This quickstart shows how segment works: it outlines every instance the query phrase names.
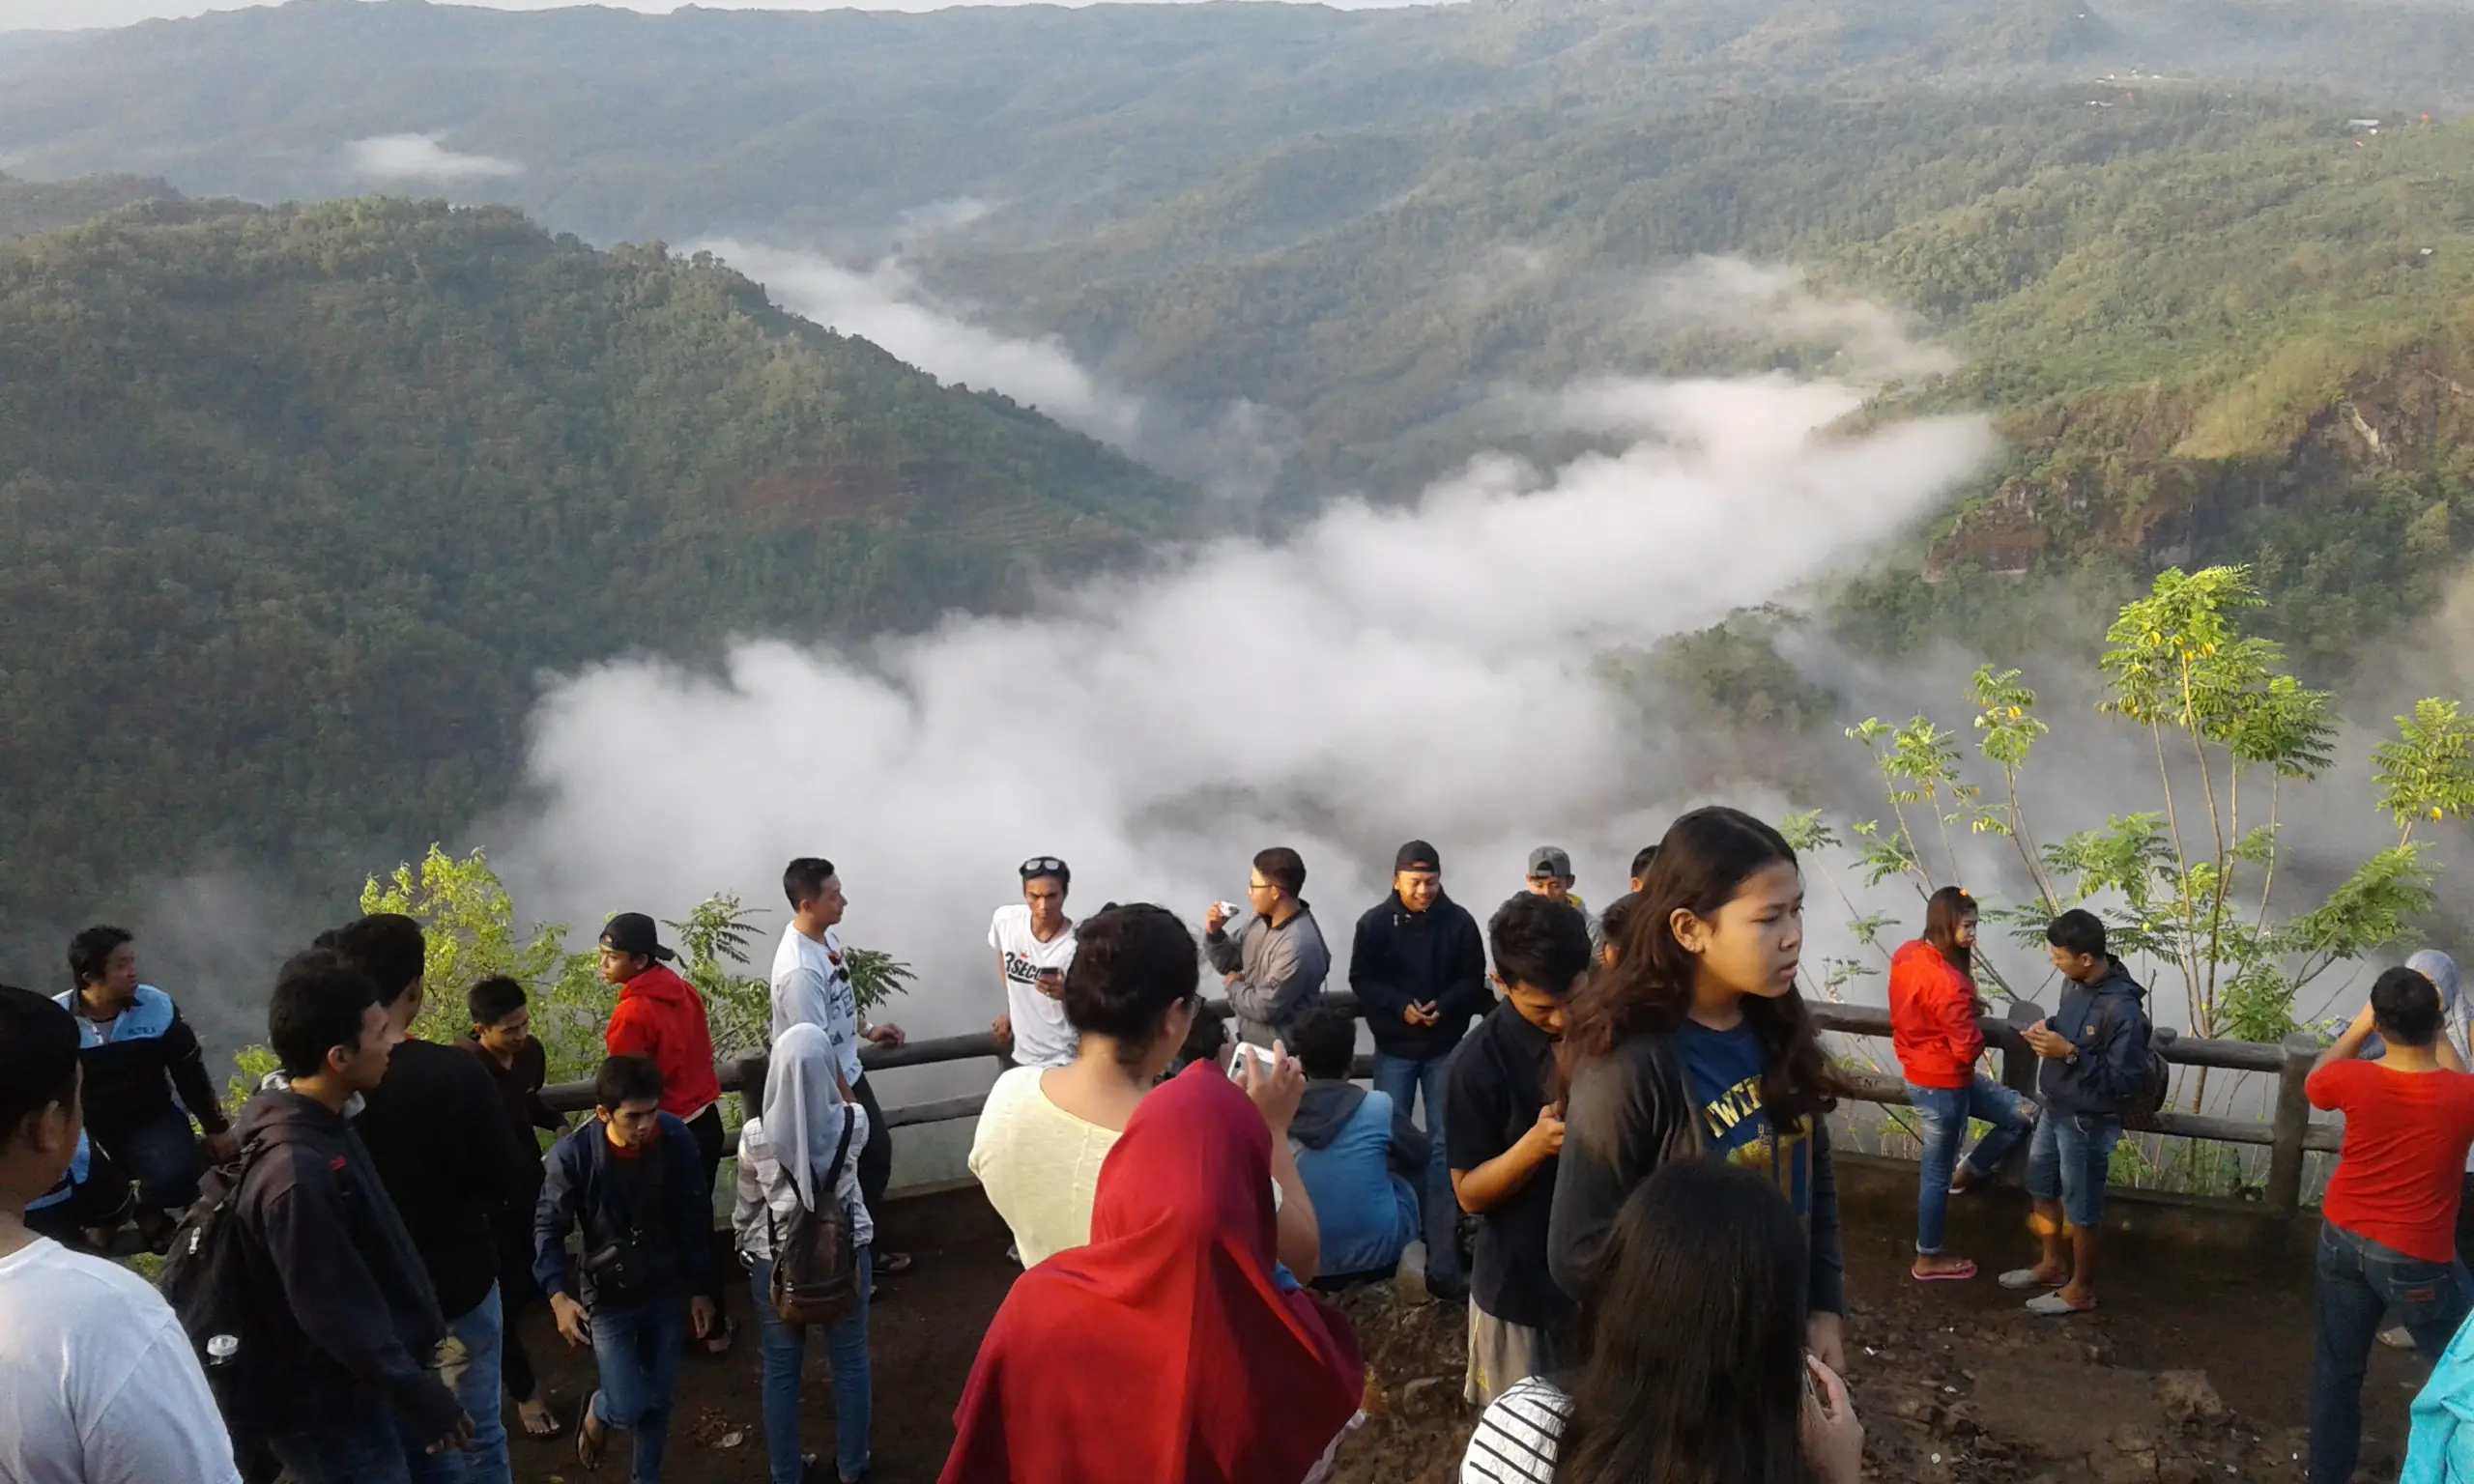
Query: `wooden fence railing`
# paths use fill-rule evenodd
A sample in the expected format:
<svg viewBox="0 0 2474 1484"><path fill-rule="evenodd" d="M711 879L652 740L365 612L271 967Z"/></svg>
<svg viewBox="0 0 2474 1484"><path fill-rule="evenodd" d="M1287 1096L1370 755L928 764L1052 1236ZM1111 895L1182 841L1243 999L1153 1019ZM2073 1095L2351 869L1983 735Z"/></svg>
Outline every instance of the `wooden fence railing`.
<svg viewBox="0 0 2474 1484"><path fill-rule="evenodd" d="M2306 1152L2337 1152L2342 1138L2339 1125L2312 1121L2303 1086L2321 1044L2300 1034L2277 1045L2181 1037L2160 1032L2157 1047L2171 1065L2275 1074L2279 1080L2267 1123L2171 1112L2160 1115L2156 1130L2171 1136L2266 1148L2272 1152L2263 1195L2267 1211L2287 1216L2298 1211ZM912 1042L899 1048L863 1047L862 1063L872 1070L982 1060L1007 1065L993 1035L979 1033ZM2038 1059L2019 1034L2044 1016L2044 1012L2028 1002L2017 1002L2006 1016L1980 1020L1989 1047L1999 1050L2002 1083L2015 1090L2033 1093ZM1887 1009L1819 1002L1810 1005L1813 1020L1823 1032L1886 1039L1891 1033ZM986 1094L972 1094L884 1109L888 1129L975 1117L983 1109ZM1894 1106L1911 1101L1901 1078L1841 1064L1841 1074L1853 1098ZM759 1054L722 1063L717 1068L724 1092L761 1101L765 1058ZM590 1110L594 1102L590 1082L570 1082L545 1088L544 1100L561 1113ZM1327 995L1325 1003L1355 1014L1361 1011L1354 994ZM1370 1058L1359 1058L1358 1075L1369 1074Z"/></svg>

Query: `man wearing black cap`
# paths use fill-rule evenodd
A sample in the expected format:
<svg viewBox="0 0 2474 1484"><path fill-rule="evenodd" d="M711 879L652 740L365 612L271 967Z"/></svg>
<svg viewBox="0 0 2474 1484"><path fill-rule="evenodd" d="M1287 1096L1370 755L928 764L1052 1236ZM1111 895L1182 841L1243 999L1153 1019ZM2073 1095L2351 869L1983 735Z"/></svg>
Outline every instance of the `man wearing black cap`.
<svg viewBox="0 0 2474 1484"><path fill-rule="evenodd" d="M1357 923L1349 973L1375 1040L1373 1083L1405 1118L1423 1092L1424 1120L1432 1150L1421 1197L1428 1291L1438 1298L1455 1301L1466 1295L1456 1242L1458 1213L1444 1149L1445 1085L1450 1057L1474 1019L1491 1007L1482 938L1473 916L1443 894L1438 852L1425 841L1411 841L1395 853L1393 896L1365 913Z"/></svg>

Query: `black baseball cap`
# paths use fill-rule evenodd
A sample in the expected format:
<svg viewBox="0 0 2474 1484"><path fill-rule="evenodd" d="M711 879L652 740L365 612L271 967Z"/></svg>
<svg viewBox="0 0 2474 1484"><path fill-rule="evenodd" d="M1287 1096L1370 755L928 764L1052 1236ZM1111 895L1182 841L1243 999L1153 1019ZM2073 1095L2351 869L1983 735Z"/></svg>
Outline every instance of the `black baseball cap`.
<svg viewBox="0 0 2474 1484"><path fill-rule="evenodd" d="M647 914L630 912L618 914L609 919L598 940L602 947L637 956L665 961L676 960L676 951L659 943L656 923Z"/></svg>
<svg viewBox="0 0 2474 1484"><path fill-rule="evenodd" d="M1440 871L1439 854L1432 844L1423 840L1413 840L1400 846L1395 854L1395 874L1409 871Z"/></svg>

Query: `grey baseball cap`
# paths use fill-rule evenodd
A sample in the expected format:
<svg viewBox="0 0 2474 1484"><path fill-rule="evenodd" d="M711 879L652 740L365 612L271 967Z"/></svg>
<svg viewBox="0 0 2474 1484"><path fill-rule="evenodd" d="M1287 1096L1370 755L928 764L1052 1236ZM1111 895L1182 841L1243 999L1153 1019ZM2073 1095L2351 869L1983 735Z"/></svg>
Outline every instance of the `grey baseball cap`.
<svg viewBox="0 0 2474 1484"><path fill-rule="evenodd" d="M1527 874L1530 879L1552 878L1571 878L1575 875L1568 853L1564 848L1553 846L1539 846L1529 854Z"/></svg>

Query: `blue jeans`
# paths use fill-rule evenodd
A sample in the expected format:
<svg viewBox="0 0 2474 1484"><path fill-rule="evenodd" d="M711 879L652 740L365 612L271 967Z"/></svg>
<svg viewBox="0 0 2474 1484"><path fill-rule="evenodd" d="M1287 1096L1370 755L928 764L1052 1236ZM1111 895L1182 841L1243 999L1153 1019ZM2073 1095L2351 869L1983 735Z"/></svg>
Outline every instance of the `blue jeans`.
<svg viewBox="0 0 2474 1484"><path fill-rule="evenodd" d="M511 1484L511 1472L501 1395L503 1315L500 1290L496 1284L473 1310L449 1322L449 1333L463 1343L471 1358L456 1388L456 1396L475 1422L475 1436L466 1449L428 1455L422 1451L432 1440L406 1438L408 1461L414 1484Z"/></svg>
<svg viewBox="0 0 2474 1484"><path fill-rule="evenodd" d="M410 1484L406 1446L393 1413L381 1398L364 1392L342 1413L321 1418L315 1429L276 1434L268 1438L268 1446L294 1484Z"/></svg>
<svg viewBox="0 0 2474 1484"><path fill-rule="evenodd" d="M797 1412L807 1327L783 1322L770 1300L771 1262L759 1260L751 1268L751 1285L760 1325L762 1357L762 1413L771 1484L801 1484L802 1467ZM842 1480L857 1480L869 1470L872 1384L868 1338L868 1295L873 1272L871 1247L861 1246L856 1253L859 1298L853 1310L829 1327L824 1337L835 1404L837 1471Z"/></svg>
<svg viewBox="0 0 2474 1484"><path fill-rule="evenodd" d="M2049 1107L2036 1123L2026 1174L2028 1192L2033 1199L2062 1202L2067 1221L2075 1227L2092 1231L2100 1224L2111 1156L2123 1129L2118 1116L2076 1113Z"/></svg>
<svg viewBox="0 0 2474 1484"><path fill-rule="evenodd" d="M2309 1410L2308 1484L2346 1484L2358 1460L2362 1423L2361 1392L2370 1352L2387 1312L2394 1309L2425 1356L2440 1356L2468 1314L2467 1270L2454 1259L2443 1263L2407 1256L2332 1223L2322 1223L2316 1263L2317 1335Z"/></svg>
<svg viewBox="0 0 2474 1484"><path fill-rule="evenodd" d="M1906 1085L1920 1127L1917 1253L1937 1256L1942 1250L1950 1185L1971 1117L1994 1126L1964 1162L1976 1178L1989 1177L2032 1127L2036 1114L2031 1101L1978 1072L1968 1089L1946 1090Z"/></svg>
<svg viewBox="0 0 2474 1484"><path fill-rule="evenodd" d="M184 1211L198 1198L200 1180L206 1168L205 1156L187 1114L174 1106L128 1129L114 1129L112 1138L94 1135L94 1141L127 1175L137 1183L141 1209Z"/></svg>
<svg viewBox="0 0 2474 1484"><path fill-rule="evenodd" d="M1452 1191L1445 1140L1444 1112L1450 1054L1417 1061L1379 1052L1374 1055L1371 1079L1375 1090L1389 1096L1398 1116L1410 1116L1421 1092L1424 1101L1424 1124L1432 1145L1421 1199L1425 1255L1425 1277L1430 1290L1455 1290L1461 1281L1457 1242L1458 1204Z"/></svg>
<svg viewBox="0 0 2474 1484"><path fill-rule="evenodd" d="M628 1306L596 1305L590 1312L590 1334L597 1364L600 1390L593 1415L607 1427L633 1432L632 1484L657 1484L675 1400L680 1358L687 1333L686 1295L670 1292Z"/></svg>

